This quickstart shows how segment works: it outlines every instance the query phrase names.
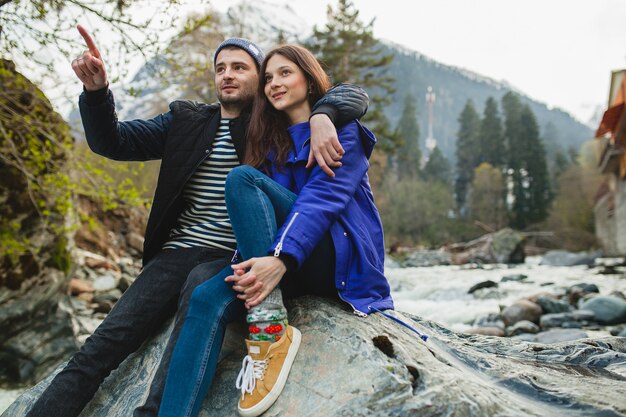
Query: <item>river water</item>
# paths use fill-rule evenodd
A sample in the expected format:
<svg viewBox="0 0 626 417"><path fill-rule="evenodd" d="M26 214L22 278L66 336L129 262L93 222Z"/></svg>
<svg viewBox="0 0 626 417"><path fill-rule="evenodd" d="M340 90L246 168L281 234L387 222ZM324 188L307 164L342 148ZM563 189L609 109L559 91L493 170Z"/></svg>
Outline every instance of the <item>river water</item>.
<svg viewBox="0 0 626 417"><path fill-rule="evenodd" d="M428 320L432 320L456 331L463 331L471 327L471 323L478 317L491 313L498 313L501 306L507 306L519 299L542 292L554 294L564 294L567 288L580 283L597 284L601 295L607 295L613 291L620 291L626 293L626 273L610 275L599 274L600 268L590 268L586 266L558 267L539 265L541 257L528 257L524 264L514 265L486 265L482 268L473 268L467 265L459 266L442 266L415 268L387 268L386 273L391 283L396 309L414 314ZM487 288L469 295L468 290L474 285L487 280L498 282L498 288ZM521 274L528 276L526 280L501 282L503 276Z"/></svg>
<svg viewBox="0 0 626 417"><path fill-rule="evenodd" d="M387 268L386 273L390 282L397 310L407 312L438 323L457 331L467 330L475 319L490 313L500 312L500 306L507 306L521 298L542 292L557 294L563 294L567 288L579 283L596 284L603 296L615 291L626 293L626 274L616 275L599 275L599 268L589 268L585 266L557 267L539 265L540 257L529 257L524 264L511 266L503 265L487 265L481 268L474 268L470 266L443 266L412 268ZM0 390L0 413L4 411L23 390ZM483 289L470 295L468 291L474 284L489 280L499 283L498 287ZM501 282L502 276L523 274L529 277L522 281L513 281ZM609 334L605 329L598 331L587 331L590 337L605 336Z"/></svg>

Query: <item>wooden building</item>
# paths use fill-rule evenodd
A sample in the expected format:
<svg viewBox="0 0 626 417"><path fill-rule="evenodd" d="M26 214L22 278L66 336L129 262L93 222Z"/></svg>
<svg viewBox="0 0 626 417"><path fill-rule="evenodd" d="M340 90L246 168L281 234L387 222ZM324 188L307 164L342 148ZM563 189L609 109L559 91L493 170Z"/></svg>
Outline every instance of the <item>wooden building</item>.
<svg viewBox="0 0 626 417"><path fill-rule="evenodd" d="M604 114L595 135L600 152L598 166L604 176L604 180L598 191L594 208L596 233L607 254L620 255L626 254L626 112L626 69L612 72L607 109Z"/></svg>

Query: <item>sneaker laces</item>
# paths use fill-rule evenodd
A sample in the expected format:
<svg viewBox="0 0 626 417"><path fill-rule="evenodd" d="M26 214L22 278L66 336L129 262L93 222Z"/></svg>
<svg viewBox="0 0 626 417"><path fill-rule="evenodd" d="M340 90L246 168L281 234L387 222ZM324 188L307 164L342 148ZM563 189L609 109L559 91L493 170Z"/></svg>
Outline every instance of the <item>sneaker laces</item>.
<svg viewBox="0 0 626 417"><path fill-rule="evenodd" d="M256 384L257 379L261 380L267 367L267 360L253 360L250 355L246 355L242 362L242 368L239 373L236 382L236 388L241 390L242 398L243 399L246 393L252 394Z"/></svg>

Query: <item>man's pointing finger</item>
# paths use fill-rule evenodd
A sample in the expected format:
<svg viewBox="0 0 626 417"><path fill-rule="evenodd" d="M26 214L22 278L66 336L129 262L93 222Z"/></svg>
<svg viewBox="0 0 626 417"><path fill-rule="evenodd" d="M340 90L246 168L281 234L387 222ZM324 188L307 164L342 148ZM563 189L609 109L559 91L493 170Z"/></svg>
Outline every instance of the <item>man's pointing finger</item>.
<svg viewBox="0 0 626 417"><path fill-rule="evenodd" d="M76 25L79 32L85 41L86 44L88 48L92 55L98 58L100 58L101 57L97 47L96 47L95 43L85 28L80 25Z"/></svg>

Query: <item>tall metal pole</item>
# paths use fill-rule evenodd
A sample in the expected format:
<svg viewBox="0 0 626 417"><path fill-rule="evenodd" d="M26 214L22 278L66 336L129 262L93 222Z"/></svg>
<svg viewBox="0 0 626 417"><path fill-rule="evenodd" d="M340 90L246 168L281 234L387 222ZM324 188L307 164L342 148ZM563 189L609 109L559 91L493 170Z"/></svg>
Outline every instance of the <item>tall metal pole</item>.
<svg viewBox="0 0 626 417"><path fill-rule="evenodd" d="M430 86L427 88L426 99L428 110L428 136L425 144L430 153L436 147L437 143L434 137L433 132L433 120L434 122L433 108L436 97L432 87Z"/></svg>

